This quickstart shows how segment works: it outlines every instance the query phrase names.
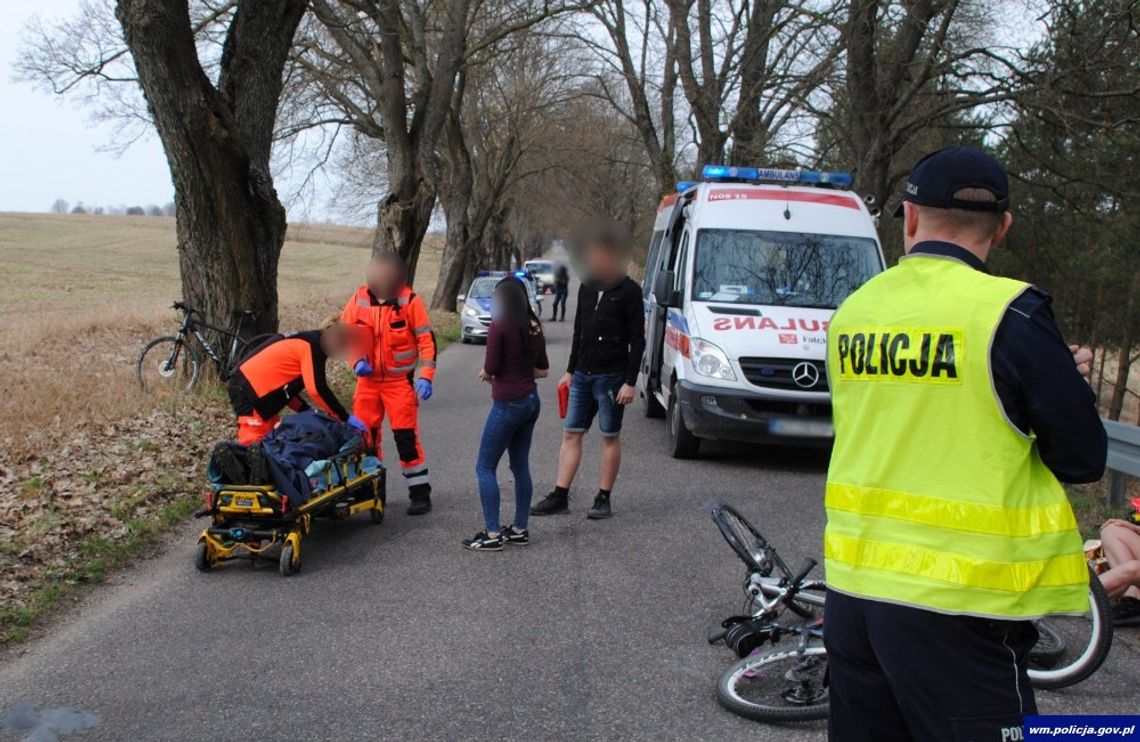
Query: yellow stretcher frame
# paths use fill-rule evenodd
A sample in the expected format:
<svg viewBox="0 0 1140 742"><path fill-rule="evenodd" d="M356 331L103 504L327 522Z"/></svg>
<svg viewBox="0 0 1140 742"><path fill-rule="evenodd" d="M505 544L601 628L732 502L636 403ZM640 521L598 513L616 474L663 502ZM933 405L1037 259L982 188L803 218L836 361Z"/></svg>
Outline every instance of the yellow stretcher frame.
<svg viewBox="0 0 1140 742"><path fill-rule="evenodd" d="M204 573L226 561L243 558L257 560L273 549L278 548L279 570L284 577L295 573L301 568L301 541L311 530L313 517L330 515L342 519L368 511L372 524L380 524L383 520L386 500L384 468L348 477L350 463L360 472L364 456L361 451L335 456L325 474L325 489L299 506L282 508L287 501L274 485L221 485L213 494L210 525L200 533L195 554L195 566ZM351 499L362 487L371 487L371 497ZM234 531L248 532L252 539L233 538ZM336 508L343 502L347 507Z"/></svg>

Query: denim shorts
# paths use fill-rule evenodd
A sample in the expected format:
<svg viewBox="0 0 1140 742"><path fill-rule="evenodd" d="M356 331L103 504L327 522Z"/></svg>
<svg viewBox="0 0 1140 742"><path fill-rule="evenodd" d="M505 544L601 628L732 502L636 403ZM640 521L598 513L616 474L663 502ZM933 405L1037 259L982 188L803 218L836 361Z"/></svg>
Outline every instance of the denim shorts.
<svg viewBox="0 0 1140 742"><path fill-rule="evenodd" d="M624 406L616 403L616 395L625 381L622 373L590 373L577 371L573 373L569 396L567 416L564 423L565 432L584 433L589 429L595 416L598 416L600 434L605 437L615 437L619 435L622 425Z"/></svg>

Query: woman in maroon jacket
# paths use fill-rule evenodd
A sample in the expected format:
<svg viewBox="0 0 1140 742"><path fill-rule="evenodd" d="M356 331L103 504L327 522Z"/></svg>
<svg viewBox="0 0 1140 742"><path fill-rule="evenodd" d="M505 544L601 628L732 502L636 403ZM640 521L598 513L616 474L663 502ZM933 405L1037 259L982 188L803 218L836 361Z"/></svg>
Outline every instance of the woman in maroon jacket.
<svg viewBox="0 0 1140 742"><path fill-rule="evenodd" d="M479 551L501 550L505 544L525 545L529 543L528 520L533 488L529 465L529 455L533 431L540 412L540 402L535 379L547 376L549 368L541 322L531 309L525 284L510 276L497 285L492 298L492 321L488 333L484 364L479 373L480 379L491 383L493 402L483 431L476 469L486 528L462 543L466 548ZM500 526L500 491L495 472L504 452L508 454L515 483L515 508L513 525Z"/></svg>

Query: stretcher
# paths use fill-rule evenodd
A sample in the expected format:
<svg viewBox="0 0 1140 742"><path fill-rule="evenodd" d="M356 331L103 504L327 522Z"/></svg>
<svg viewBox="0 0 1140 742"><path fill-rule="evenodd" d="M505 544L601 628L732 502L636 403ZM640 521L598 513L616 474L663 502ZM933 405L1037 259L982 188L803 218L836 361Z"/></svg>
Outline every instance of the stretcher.
<svg viewBox="0 0 1140 742"><path fill-rule="evenodd" d="M379 524L383 521L386 499L386 476L383 464L354 446L352 450L341 452L311 468L318 470L309 476L315 490L306 502L294 506L274 485L240 485L218 484L206 496L206 506L195 515L210 518L212 522L200 533L195 554L195 566L201 571L208 571L224 562L236 559L261 560L277 557L280 573L284 576L292 575L301 569L301 541L309 533L316 518L343 520L366 511L372 523Z"/></svg>

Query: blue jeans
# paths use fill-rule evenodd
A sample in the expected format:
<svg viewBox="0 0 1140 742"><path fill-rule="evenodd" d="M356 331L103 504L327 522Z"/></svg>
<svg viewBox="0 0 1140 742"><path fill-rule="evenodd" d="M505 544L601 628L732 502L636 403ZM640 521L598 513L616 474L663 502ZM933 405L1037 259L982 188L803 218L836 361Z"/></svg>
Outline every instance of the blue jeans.
<svg viewBox="0 0 1140 742"><path fill-rule="evenodd" d="M598 419L599 429L603 437L617 437L621 430L624 410L624 406L616 403L616 395L624 382L624 375L620 373L593 373L574 371L570 387L567 415L564 424L565 431L572 433L584 433L589 429L596 415Z"/></svg>
<svg viewBox="0 0 1140 742"><path fill-rule="evenodd" d="M510 467L515 479L515 511L513 525L521 529L526 529L533 492L533 485L529 467L529 455L534 427L538 419L541 405L538 393L534 392L516 400L494 401L485 423L476 465L477 477L487 532L497 532L501 530L500 509L500 491L495 471L505 451L508 455Z"/></svg>

